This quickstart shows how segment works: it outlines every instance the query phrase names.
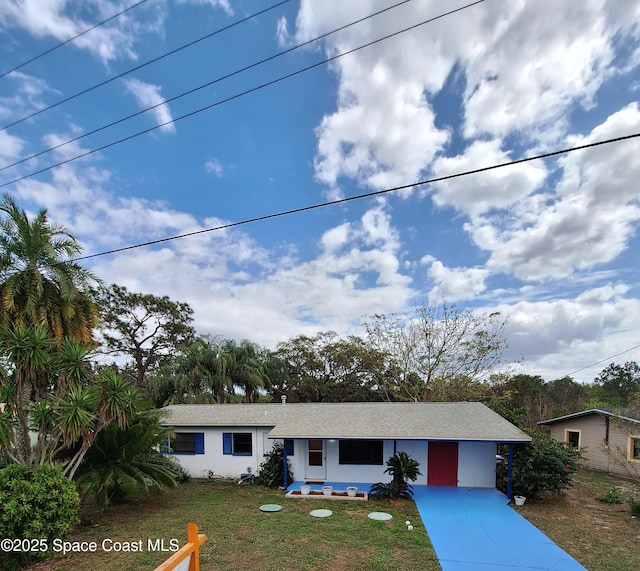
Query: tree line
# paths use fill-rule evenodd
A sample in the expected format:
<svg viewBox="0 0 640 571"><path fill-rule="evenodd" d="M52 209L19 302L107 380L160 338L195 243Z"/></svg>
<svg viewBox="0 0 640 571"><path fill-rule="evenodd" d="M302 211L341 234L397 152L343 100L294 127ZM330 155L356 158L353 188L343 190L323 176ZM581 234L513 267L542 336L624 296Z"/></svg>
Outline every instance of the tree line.
<svg viewBox="0 0 640 571"><path fill-rule="evenodd" d="M422 306L409 319L394 315L374 315L364 321L364 334L341 337L331 331L292 337L270 350L247 340L220 339L199 335L193 326L193 310L188 304L162 296L132 292L118 284L105 284L74 260L83 251L70 230L51 222L43 209L31 217L6 193L0 203L0 452L3 461L31 467L58 462L69 479L87 467L83 460L102 432L113 425L124 431L142 410L160 408L168 404L278 401L285 395L290 402L384 401L481 401L522 427L533 427L540 420L590 407L622 407L640 404L640 375L637 363L611 364L586 386L566 377L547 382L539 376L499 373L505 344L505 318L498 313L480 313L465 305L445 304ZM155 422L158 440L162 432L149 413L145 422Z"/></svg>

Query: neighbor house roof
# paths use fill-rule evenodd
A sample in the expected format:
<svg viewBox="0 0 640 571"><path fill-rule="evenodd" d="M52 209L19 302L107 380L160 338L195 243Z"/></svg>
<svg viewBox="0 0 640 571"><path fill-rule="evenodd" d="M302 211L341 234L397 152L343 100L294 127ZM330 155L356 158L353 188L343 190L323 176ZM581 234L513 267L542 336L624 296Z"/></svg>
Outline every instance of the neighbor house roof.
<svg viewBox="0 0 640 571"><path fill-rule="evenodd" d="M531 442L530 436L481 403L468 402L448 403L377 403L304 403L270 404L171 405L163 409L166 414L163 421L167 425L176 427L237 426L258 426L273 427L269 434L270 438L337 438L382 439L419 439L468 441L517 442Z"/></svg>
<svg viewBox="0 0 640 571"><path fill-rule="evenodd" d="M546 425L594 414L607 417L615 417L627 421L640 424L640 415L637 410L627 409L602 409L594 408L546 420L540 421L536 424L542 425Z"/></svg>

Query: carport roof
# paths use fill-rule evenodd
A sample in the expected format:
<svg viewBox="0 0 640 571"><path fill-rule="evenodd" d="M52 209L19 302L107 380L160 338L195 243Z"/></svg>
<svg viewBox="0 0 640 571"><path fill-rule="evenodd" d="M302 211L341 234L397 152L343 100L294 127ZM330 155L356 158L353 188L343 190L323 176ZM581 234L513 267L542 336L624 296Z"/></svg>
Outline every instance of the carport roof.
<svg viewBox="0 0 640 571"><path fill-rule="evenodd" d="M376 403L304 403L270 404L171 405L165 408L164 424L175 427L241 427L254 426L273 427L269 434L271 438L421 439L463 441L530 442L531 437L483 404L474 402L440 403Z"/></svg>

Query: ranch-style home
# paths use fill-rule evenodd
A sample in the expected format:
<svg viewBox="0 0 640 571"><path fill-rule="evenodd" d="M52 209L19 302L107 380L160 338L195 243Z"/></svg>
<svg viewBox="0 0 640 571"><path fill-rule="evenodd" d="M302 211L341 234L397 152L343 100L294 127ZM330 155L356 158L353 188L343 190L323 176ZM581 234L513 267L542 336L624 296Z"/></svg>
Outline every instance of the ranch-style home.
<svg viewBox="0 0 640 571"><path fill-rule="evenodd" d="M627 476L640 474L640 417L638 410L591 409L542 421L537 424L549 427L552 436L557 440L584 449L582 462L586 468Z"/></svg>
<svg viewBox="0 0 640 571"><path fill-rule="evenodd" d="M397 451L404 451L419 462L422 475L416 484L493 488L496 484L496 453L498 444L530 443L531 437L481 403L470 402L450 403L376 403L323 403L172 405L164 408L163 423L175 431L170 443L170 452L193 477L204 477L211 473L220 476L237 478L245 472L257 473L261 462L277 440L282 442L296 480L365 483L387 481L386 460Z"/></svg>

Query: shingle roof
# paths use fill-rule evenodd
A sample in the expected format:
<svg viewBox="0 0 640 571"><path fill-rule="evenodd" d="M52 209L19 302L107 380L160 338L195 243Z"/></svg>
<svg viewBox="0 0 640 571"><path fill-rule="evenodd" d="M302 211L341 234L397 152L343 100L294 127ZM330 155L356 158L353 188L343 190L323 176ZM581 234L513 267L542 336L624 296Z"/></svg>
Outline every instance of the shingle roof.
<svg viewBox="0 0 640 571"><path fill-rule="evenodd" d="M627 421L635 423L640 423L640 418L637 409L590 409L546 420L540 421L536 424L543 425L554 424L554 423L593 414L597 414L601 416L614 417Z"/></svg>
<svg viewBox="0 0 640 571"><path fill-rule="evenodd" d="M377 403L310 403L266 404L178 405L166 406L164 424L171 426L257 426L274 427L268 435L273 438L336 438L419 439L486 441L503 442L530 442L530 436L481 403L468 402L448 403Z"/></svg>

